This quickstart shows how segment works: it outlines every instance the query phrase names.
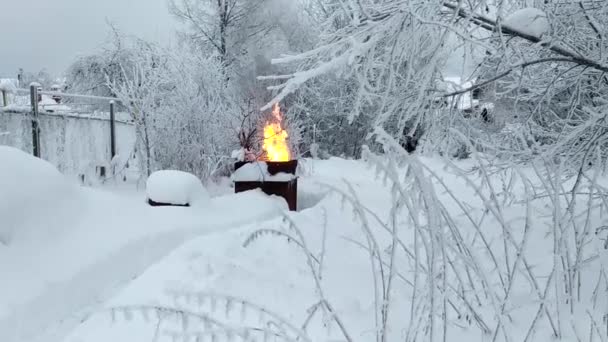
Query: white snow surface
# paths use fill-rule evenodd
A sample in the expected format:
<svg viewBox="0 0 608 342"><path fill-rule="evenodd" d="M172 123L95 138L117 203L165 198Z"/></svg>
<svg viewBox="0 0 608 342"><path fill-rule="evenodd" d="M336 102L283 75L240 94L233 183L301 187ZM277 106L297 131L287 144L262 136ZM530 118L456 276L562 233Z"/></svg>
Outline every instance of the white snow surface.
<svg viewBox="0 0 608 342"><path fill-rule="evenodd" d="M504 20L503 25L529 35L539 37L549 32L550 28L549 22L546 13L539 9L535 8L524 8L514 12Z"/></svg>
<svg viewBox="0 0 608 342"><path fill-rule="evenodd" d="M43 160L31 157L18 149L0 145L0 244L9 245L17 240L26 240L34 237L44 239L59 234L71 222L68 218L72 212L80 207L80 195L76 185L71 183L50 164Z"/></svg>
<svg viewBox="0 0 608 342"><path fill-rule="evenodd" d="M303 250L289 238L261 234L251 239L251 233L261 228L274 229L295 235L296 226L311 252L322 262L322 290L355 341L375 340L374 287L366 241L370 230L378 239L379 253L389 253L390 237L385 230L394 198L391 185L363 162L332 158L324 161L303 160L298 192L299 212L287 212L283 202L256 191L216 198L206 208L150 208L143 204L139 195L127 196L82 189L78 193L84 209L74 210L70 229L42 241L21 241L0 249L0 275L8 274L0 292L0 341L14 342L125 342L174 341L172 332L177 332L177 340L197 340L187 333L204 331L204 325L172 315L160 315L154 308L176 308L185 312L204 313L231 326L258 326L269 317L241 306L242 300L257 304L300 327L319 300ZM479 247L479 238L468 222L483 222L483 229L499 262L506 260L501 251L501 223L489 216L474 188L450 169L443 160L422 158L421 162L448 186L442 190L436 180L438 198L462 230L463 238ZM529 243L523 251L529 264L544 286L551 269L553 240L545 234L551 226L551 198L540 198L531 203L531 208L520 198L524 192L522 183L514 182L515 198L503 198L511 204L502 208L506 223L520 240L528 209L535 214L530 217ZM506 329L512 341L522 341L539 305L536 292L528 286L527 278L522 275L513 287L508 304L510 314ZM407 281L416 266L398 262L399 276L395 277L390 308L393 328L388 333L387 341L404 340L402 325L412 320L409 304L415 294ZM464 307L462 316L448 311L448 341L487 341L491 336L483 335L466 314ZM311 341L344 341L332 320L319 311L309 322L307 332ZM362 229L362 220L344 197L344 193L351 194L375 216L365 214L367 227ZM411 248L415 230L408 221L399 222L401 239ZM532 341L553 340L549 324L542 319ZM480 256L480 271L489 276L494 275L494 266L485 254ZM477 312L494 327L495 317L490 308L477 307ZM574 319L567 324L580 331L588 331L588 321ZM449 193L466 202L467 215L462 215ZM562 341L576 340L569 327L564 325ZM580 317L602 313L604 300L599 310L581 311ZM475 164L470 161L462 161L457 166L470 170ZM606 225L599 217L592 217L592 227ZM596 269L588 267L582 277L590 276ZM499 281L492 277L490 285L500 287ZM424 304L425 294L418 293L419 303ZM220 335L217 341L236 340ZM484 181L471 176L475 183ZM495 180L497 190L502 180ZM584 294L594 289L582 288Z"/></svg>
<svg viewBox="0 0 608 342"><path fill-rule="evenodd" d="M463 81L463 79L459 77L445 77L444 80L445 82L439 85L447 93L459 91L470 88L474 85L474 81ZM454 105L460 110L475 108L479 104L479 100L472 98L472 92L466 92L456 97L456 102Z"/></svg>
<svg viewBox="0 0 608 342"><path fill-rule="evenodd" d="M244 161L245 159L245 150L244 148L240 148L242 149L233 150L231 154L231 157L238 161Z"/></svg>
<svg viewBox="0 0 608 342"><path fill-rule="evenodd" d="M149 177L146 184L147 198L157 202L178 205L205 205L209 200L209 194L198 177L190 173L176 170L163 170L152 173Z"/></svg>
<svg viewBox="0 0 608 342"><path fill-rule="evenodd" d="M269 172L267 163L262 161L258 161L245 164L233 173L232 177L233 181L252 182L282 182L289 181L296 178L294 175L280 172L272 176Z"/></svg>
<svg viewBox="0 0 608 342"><path fill-rule="evenodd" d="M145 194L135 193L129 196L81 187L69 182L52 165L13 148L0 146L0 226L6 243L0 243L0 342L57 341L95 307L109 298L119 289L186 240L216 231L225 231L246 224L254 224L279 215L288 208L283 201L265 195L258 191L215 197L205 206L194 208L169 207L153 208L144 203Z"/></svg>

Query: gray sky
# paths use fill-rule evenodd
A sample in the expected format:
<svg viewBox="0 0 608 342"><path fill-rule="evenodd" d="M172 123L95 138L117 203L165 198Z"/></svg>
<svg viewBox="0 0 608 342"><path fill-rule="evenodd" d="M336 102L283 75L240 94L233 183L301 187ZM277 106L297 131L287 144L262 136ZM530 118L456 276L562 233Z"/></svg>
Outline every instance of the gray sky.
<svg viewBox="0 0 608 342"><path fill-rule="evenodd" d="M167 43L172 39L176 24L168 12L166 0L0 0L0 77L15 77L20 67L32 72L44 69L57 76L78 56L95 52L109 37L109 30L106 19L114 23L123 33L163 43Z"/></svg>

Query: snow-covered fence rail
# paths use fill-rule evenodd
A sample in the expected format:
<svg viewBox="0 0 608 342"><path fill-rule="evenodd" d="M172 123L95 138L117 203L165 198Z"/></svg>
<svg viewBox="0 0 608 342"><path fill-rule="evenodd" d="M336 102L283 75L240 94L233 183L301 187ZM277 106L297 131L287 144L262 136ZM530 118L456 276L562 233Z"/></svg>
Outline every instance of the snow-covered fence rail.
<svg viewBox="0 0 608 342"><path fill-rule="evenodd" d="M128 113L114 112L116 99L104 97L41 91L34 86L34 91L25 89L13 89L3 100L0 110L0 133L0 144L16 147L39 156L55 165L62 172L90 179L87 175L102 174L108 177L112 171L121 171L132 157L135 143L135 130ZM55 100L59 98L63 99L71 98L99 101L97 106L105 110L78 109L70 104L63 104Z"/></svg>

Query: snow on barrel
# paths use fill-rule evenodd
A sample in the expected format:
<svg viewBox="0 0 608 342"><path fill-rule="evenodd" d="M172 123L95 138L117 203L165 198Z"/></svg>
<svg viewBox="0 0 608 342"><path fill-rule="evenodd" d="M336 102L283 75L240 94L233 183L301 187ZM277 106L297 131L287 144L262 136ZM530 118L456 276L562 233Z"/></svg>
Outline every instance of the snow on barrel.
<svg viewBox="0 0 608 342"><path fill-rule="evenodd" d="M248 163L240 167L234 172L232 176L232 180L236 182L285 182L290 181L296 178L296 176L292 174L281 172L274 174L274 175L269 172L267 162L259 161L255 162Z"/></svg>
<svg viewBox="0 0 608 342"><path fill-rule="evenodd" d="M152 173L149 177L146 184L147 198L149 204L155 206L190 206L204 204L209 201L209 195L199 178L192 174L186 172L174 170L163 170Z"/></svg>

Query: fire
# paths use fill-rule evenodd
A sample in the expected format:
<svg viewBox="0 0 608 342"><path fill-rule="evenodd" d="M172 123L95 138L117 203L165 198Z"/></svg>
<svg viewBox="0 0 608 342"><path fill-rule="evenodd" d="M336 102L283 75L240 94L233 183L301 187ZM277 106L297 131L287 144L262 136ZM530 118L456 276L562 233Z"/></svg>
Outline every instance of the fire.
<svg viewBox="0 0 608 342"><path fill-rule="evenodd" d="M272 110L272 114L274 118L274 122L268 122L264 128L264 141L263 148L269 161L289 161L290 157L290 154L287 142L288 135L286 131L282 129L281 125L282 119L279 104L275 103Z"/></svg>

